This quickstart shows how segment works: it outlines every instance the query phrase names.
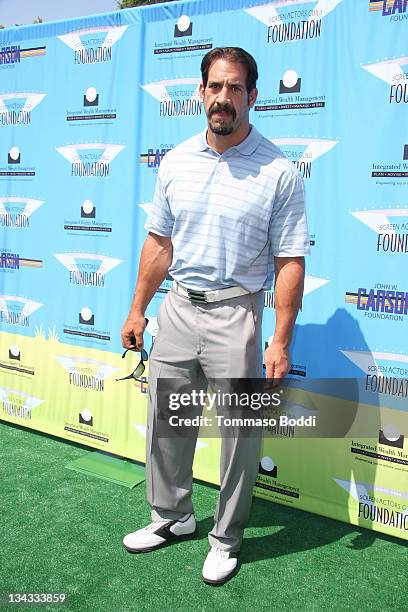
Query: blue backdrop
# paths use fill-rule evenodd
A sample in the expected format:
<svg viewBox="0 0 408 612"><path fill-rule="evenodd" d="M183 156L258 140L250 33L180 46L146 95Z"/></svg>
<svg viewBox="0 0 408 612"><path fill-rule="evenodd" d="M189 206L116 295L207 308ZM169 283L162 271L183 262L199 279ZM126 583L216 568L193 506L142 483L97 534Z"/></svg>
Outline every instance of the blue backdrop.
<svg viewBox="0 0 408 612"><path fill-rule="evenodd" d="M248 0L195 0L0 31L0 258L1 418L136 458L143 458L144 412L148 376L132 390L115 387L114 374L122 371L120 331L130 303L157 173L164 154L178 143L204 128L207 119L198 96L201 57L214 46L241 46L253 54L259 65L259 95L250 121L285 152L305 177L311 244L303 303L294 335L291 376L306 384L309 379L358 377L363 381L365 402L378 412L378 403L390 408L379 425L371 461L376 475L384 464L389 484L391 463L381 457L401 452L392 495L407 498L408 458L405 439L406 401L407 394L408 353L407 342L408 290L405 267L408 248L408 6L406 0L277 0L267 3ZM157 332L157 310L171 283L165 280L149 307L148 347ZM273 291L265 292L264 342L274 333L274 297ZM216 481L208 463L198 475ZM350 478L342 488L358 501ZM349 447L339 452L340 462L349 463ZM141 436L137 442L129 431L129 422ZM343 514L326 510L327 514L348 520Z"/></svg>

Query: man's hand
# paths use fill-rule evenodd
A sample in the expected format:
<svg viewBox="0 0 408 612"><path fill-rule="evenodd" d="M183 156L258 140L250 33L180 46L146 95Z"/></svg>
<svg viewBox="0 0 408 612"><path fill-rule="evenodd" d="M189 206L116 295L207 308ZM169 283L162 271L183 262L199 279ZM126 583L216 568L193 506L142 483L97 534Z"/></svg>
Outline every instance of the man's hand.
<svg viewBox="0 0 408 612"><path fill-rule="evenodd" d="M140 350L144 347L143 338L144 331L146 327L146 320L143 315L139 316L134 316L126 320L121 331L121 335L122 345L125 348Z"/></svg>
<svg viewBox="0 0 408 612"><path fill-rule="evenodd" d="M266 368L266 378L269 380L275 380L283 379L289 371L290 367L290 359L288 350L279 344L273 342L265 349L264 361Z"/></svg>

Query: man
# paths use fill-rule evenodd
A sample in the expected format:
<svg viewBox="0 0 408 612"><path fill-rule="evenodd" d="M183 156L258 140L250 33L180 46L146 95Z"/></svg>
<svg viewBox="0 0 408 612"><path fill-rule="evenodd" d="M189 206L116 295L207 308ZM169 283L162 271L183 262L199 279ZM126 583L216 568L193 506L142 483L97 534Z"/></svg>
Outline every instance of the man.
<svg viewBox="0 0 408 612"><path fill-rule="evenodd" d="M303 181L293 164L249 123L249 113L257 98L257 66L252 56L240 48L215 48L202 59L200 93L208 120L206 131L182 143L166 154L159 171L152 212L145 225L149 233L142 250L134 299L122 332L122 346L139 350L143 347L144 314L149 302L169 272L175 283L160 308L158 333L150 358L146 466L147 494L152 510L152 524L124 537L123 543L128 552L146 552L175 541L195 537L196 526L191 499L193 459L198 429L191 428L191 436L163 438L157 434L157 380L169 378L192 382L201 388L213 378L260 378L262 374L261 330L264 288L269 288L275 273L276 326L273 338L264 355L267 378L280 379L286 375L290 366L288 349L303 291L304 259L309 244L304 207ZM232 435L222 435L219 498L209 539L211 548L203 566L203 580L211 585L225 582L237 568L237 555L250 511L253 487L258 469L260 437L243 435L238 427ZM191 406L191 417L201 410Z"/></svg>

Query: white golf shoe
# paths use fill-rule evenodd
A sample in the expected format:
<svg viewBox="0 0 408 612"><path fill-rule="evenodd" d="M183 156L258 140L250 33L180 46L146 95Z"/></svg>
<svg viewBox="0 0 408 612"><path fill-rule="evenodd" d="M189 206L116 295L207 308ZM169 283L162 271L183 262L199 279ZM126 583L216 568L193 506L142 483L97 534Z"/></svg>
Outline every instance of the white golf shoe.
<svg viewBox="0 0 408 612"><path fill-rule="evenodd" d="M143 528L126 535L123 540L123 545L126 550L131 553L138 553L151 551L175 542L194 538L197 534L197 528L195 518L193 514L188 514L177 520L169 520L155 521Z"/></svg>
<svg viewBox="0 0 408 612"><path fill-rule="evenodd" d="M237 567L237 553L224 551L218 548L212 547L208 554L203 566L202 575L203 581L209 584L216 585L224 583L233 574Z"/></svg>

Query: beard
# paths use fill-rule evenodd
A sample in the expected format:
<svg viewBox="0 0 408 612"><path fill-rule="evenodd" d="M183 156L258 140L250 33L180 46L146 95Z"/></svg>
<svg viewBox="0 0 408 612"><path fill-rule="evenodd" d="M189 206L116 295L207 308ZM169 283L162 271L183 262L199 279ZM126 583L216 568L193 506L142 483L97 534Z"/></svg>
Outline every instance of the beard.
<svg viewBox="0 0 408 612"><path fill-rule="evenodd" d="M231 134L233 131L233 125L219 124L213 124L209 121L209 127L214 134L225 136Z"/></svg>
<svg viewBox="0 0 408 612"><path fill-rule="evenodd" d="M214 134L225 136L231 134L234 130L234 122L236 117L236 113L234 108L228 104L220 105L216 104L210 109L208 113L208 123L209 127ZM214 114L218 112L224 112L229 114L229 117L212 119Z"/></svg>

